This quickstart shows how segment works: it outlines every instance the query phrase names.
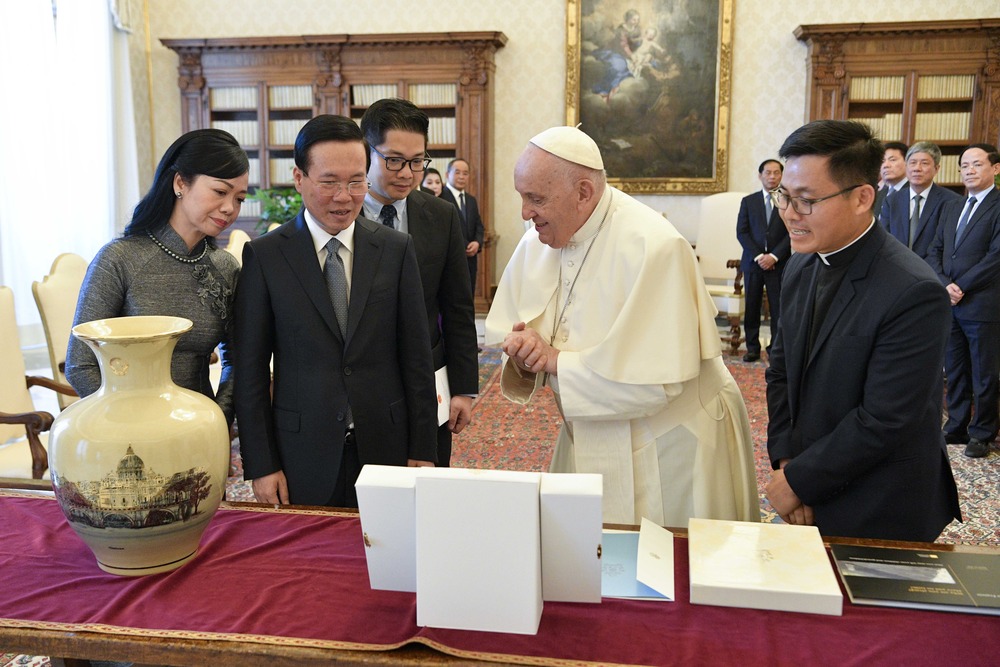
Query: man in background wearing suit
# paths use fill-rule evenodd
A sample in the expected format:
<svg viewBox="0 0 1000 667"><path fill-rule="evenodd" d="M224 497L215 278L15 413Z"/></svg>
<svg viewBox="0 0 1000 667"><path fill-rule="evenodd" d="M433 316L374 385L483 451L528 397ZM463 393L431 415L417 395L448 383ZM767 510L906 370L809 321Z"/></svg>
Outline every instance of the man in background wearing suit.
<svg viewBox="0 0 1000 667"><path fill-rule="evenodd" d="M873 209L876 220L880 220L885 202L889 195L898 192L906 183L906 157L908 149L907 145L898 141L884 142L884 151L880 171L880 182L876 195Z"/></svg>
<svg viewBox="0 0 1000 667"><path fill-rule="evenodd" d="M912 249L919 257L926 258L935 234L943 203L960 198L954 192L940 186L934 186L933 181L940 167L941 152L938 146L930 142L917 142L908 151L906 157L906 184L885 201L880 222L895 238Z"/></svg>
<svg viewBox="0 0 1000 667"><path fill-rule="evenodd" d="M472 399L478 391L478 361L474 306L469 284L464 240L457 208L417 189L427 163L426 150L429 121L426 114L407 100L395 98L376 101L366 111L361 122L361 129L369 146L370 160L368 175L371 186L364 203L365 216L408 234L412 237L420 272L434 369L446 368L451 397L449 418L438 428L438 466L449 466L453 433L460 433L471 421Z"/></svg>
<svg viewBox="0 0 1000 667"><path fill-rule="evenodd" d="M737 237L743 249L741 264L744 280L746 300L745 309L746 353L742 359L746 362L759 361L761 348L759 336L763 295L766 287L770 312L772 339L780 318L780 302L781 276L790 252L789 237L776 208L772 204L770 192L779 186L781 181L783 166L777 160L769 159L759 164L758 175L763 187L762 191L748 195L742 200L737 221Z"/></svg>
<svg viewBox="0 0 1000 667"><path fill-rule="evenodd" d="M767 448L774 471L765 491L774 509L788 524L815 525L826 535L933 542L952 518L960 518L957 493L940 427L944 354L949 322L948 294L927 264L893 239L874 221L872 209L882 146L865 123L825 120L809 123L789 135L778 153L785 161L783 180L775 199L790 235L792 254L784 273L783 311L766 376L769 419Z"/></svg>
<svg viewBox="0 0 1000 667"><path fill-rule="evenodd" d="M455 158L448 163L447 170L447 182L442 191L441 197L457 206L460 213L466 246L465 253L467 257L473 295L475 294L477 273L477 256L481 251L484 238L484 227L480 214L476 198L466 192L470 175L469 163L461 158Z"/></svg>
<svg viewBox="0 0 1000 667"><path fill-rule="evenodd" d="M975 144L967 148L960 157L960 172L969 196L948 202L942 212L934 243L929 252L929 262L949 294L952 307L950 334L945 361L948 416L944 429L946 441L955 444L968 443L963 454L975 458L986 456L998 429L998 412L1000 361L1000 194L995 186L995 179L1000 170L1000 156L993 145Z"/></svg>
<svg viewBox="0 0 1000 667"><path fill-rule="evenodd" d="M295 219L244 246L243 267L236 294L235 333L239 348L234 369L240 379L234 393L246 479L252 479L255 497L261 502L357 507L354 485L363 464L430 466L436 460L436 405L432 363L417 261L411 237L359 216L367 189L365 144L359 127L349 118L322 114L305 124L295 140L293 177L304 206ZM273 354L273 387L269 365Z"/></svg>

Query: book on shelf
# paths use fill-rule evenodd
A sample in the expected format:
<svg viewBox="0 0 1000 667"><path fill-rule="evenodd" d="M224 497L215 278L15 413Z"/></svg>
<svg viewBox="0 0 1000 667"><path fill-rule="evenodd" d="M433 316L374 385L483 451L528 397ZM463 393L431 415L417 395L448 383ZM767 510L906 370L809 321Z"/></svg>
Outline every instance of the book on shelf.
<svg viewBox="0 0 1000 667"><path fill-rule="evenodd" d="M313 108L313 95L312 86L308 85L292 85L288 86L272 86L268 88L269 108L274 109L309 108Z"/></svg>
<svg viewBox="0 0 1000 667"><path fill-rule="evenodd" d="M975 83L975 75L929 75L920 77L917 86L917 99L954 99L959 100L973 98Z"/></svg>
<svg viewBox="0 0 1000 667"><path fill-rule="evenodd" d="M816 526L806 526L714 520L691 518L688 527L690 578L690 600L692 604L700 604L834 615L842 615L843 597L820 534Z"/></svg>
<svg viewBox="0 0 1000 667"><path fill-rule="evenodd" d="M408 88L408 99L416 105L419 106L427 105L432 106L455 106L457 99L457 86L453 83L448 84L442 83L440 84L410 84Z"/></svg>
<svg viewBox="0 0 1000 667"><path fill-rule="evenodd" d="M945 611L1000 615L1000 553L963 553L943 551L834 544L831 548L840 577L852 603L863 605L890 606Z"/></svg>
<svg viewBox="0 0 1000 667"><path fill-rule="evenodd" d="M289 119L287 120L272 120L268 122L269 142L270 145L294 145L298 133L306 123L308 119Z"/></svg>
<svg viewBox="0 0 1000 667"><path fill-rule="evenodd" d="M242 146L256 146L259 142L258 122L255 120L212 120L212 127L231 133Z"/></svg>
<svg viewBox="0 0 1000 667"><path fill-rule="evenodd" d="M875 76L873 77L855 77L851 79L849 86L849 96L851 100L902 101L905 81L904 77L898 76Z"/></svg>
<svg viewBox="0 0 1000 667"><path fill-rule="evenodd" d="M935 113L917 112L915 119L915 135L918 140L957 141L969 140L971 118L971 112L939 112Z"/></svg>
<svg viewBox="0 0 1000 667"><path fill-rule="evenodd" d="M294 158L273 158L269 160L270 176L272 186L290 184L293 182L293 178Z"/></svg>
<svg viewBox="0 0 1000 667"><path fill-rule="evenodd" d="M209 93L210 99L210 110L256 110L258 101L258 88L247 86L245 87L223 87L211 88Z"/></svg>
<svg viewBox="0 0 1000 667"><path fill-rule="evenodd" d="M366 107L381 99L398 97L398 90L396 84L356 84L351 87L352 105Z"/></svg>

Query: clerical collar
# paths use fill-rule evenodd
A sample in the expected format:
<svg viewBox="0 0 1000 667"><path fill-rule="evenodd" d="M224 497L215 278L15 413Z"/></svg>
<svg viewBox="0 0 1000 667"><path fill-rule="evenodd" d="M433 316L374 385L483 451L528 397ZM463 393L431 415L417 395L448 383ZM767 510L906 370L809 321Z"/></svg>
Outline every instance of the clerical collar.
<svg viewBox="0 0 1000 667"><path fill-rule="evenodd" d="M867 236L873 228L874 224L874 217L867 229L860 235L844 247L829 253L817 253L820 260L824 265L834 267L844 266L850 263L860 250L861 246L859 241Z"/></svg>
<svg viewBox="0 0 1000 667"><path fill-rule="evenodd" d="M568 243L575 244L583 243L597 234L603 221L607 216L611 204L612 190L612 186L605 186L605 190L593 212L586 222L576 231L570 239Z"/></svg>

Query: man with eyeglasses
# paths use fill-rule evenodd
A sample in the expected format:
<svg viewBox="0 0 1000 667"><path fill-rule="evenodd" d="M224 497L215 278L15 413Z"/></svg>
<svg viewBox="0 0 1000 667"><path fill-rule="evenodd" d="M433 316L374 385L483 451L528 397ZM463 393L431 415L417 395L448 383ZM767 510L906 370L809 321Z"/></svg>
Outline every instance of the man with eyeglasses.
<svg viewBox="0 0 1000 667"><path fill-rule="evenodd" d="M427 326L435 371L446 376L451 397L449 415L437 430L437 462L439 466L449 466L453 433L458 433L471 423L472 400L478 391L478 355L473 298L469 285L464 241L457 208L417 188L430 161L426 156L429 121L427 114L406 99L380 99L368 107L361 121L361 129L370 149L369 179L371 188L364 200L364 212L371 218L412 236L422 283Z"/></svg>
<svg viewBox="0 0 1000 667"><path fill-rule="evenodd" d="M782 283L782 313L767 372L768 452L774 471L765 491L772 506L787 523L817 526L824 535L923 541L933 541L953 518L960 518L957 493L941 432L942 370L950 314L947 294L928 265L875 223L872 209L883 148L866 124L849 121L822 120L809 123L789 135L778 153L786 161L782 184L773 196L790 235L792 251Z"/></svg>
<svg viewBox="0 0 1000 667"><path fill-rule="evenodd" d="M950 334L945 361L948 417L944 427L946 443L966 444L964 455L973 458L986 457L1000 425L998 402L1000 398L1000 222L1000 193L995 186L995 180L1000 171L1000 154L991 144L973 144L962 152L959 165L967 196L950 202L943 208L934 242L929 252L928 261L947 290L951 305Z"/></svg>
<svg viewBox="0 0 1000 667"><path fill-rule="evenodd" d="M367 189L365 144L359 127L349 118L323 114L304 124L295 141L293 178L304 205L295 219L246 245L236 296L236 407L245 477L253 480L253 492L259 502L357 507L354 484L363 464L430 466L436 461L436 404L432 362L414 241L407 235L359 216ZM273 354L273 384L269 366Z"/></svg>
<svg viewBox="0 0 1000 667"><path fill-rule="evenodd" d="M909 247L919 256L926 259L937 229L940 215L945 203L960 198L952 191L932 183L940 167L941 149L932 142L921 141L914 144L906 154L906 183L895 194L885 199L880 222L897 240Z"/></svg>
<svg viewBox="0 0 1000 667"><path fill-rule="evenodd" d="M477 199L466 191L470 177L470 167L468 162L459 156L448 162L446 173L447 180L441 194L441 198L454 204L459 209L466 246L465 252L467 257L468 270L473 296L476 289L478 255L482 249L485 231L478 206Z"/></svg>

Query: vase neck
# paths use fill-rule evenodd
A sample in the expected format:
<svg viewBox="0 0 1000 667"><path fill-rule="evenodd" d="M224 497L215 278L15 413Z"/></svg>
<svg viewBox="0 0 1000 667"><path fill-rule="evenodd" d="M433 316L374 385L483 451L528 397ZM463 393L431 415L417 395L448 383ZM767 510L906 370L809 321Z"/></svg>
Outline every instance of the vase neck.
<svg viewBox="0 0 1000 667"><path fill-rule="evenodd" d="M178 336L156 338L151 340L134 340L127 342L100 340L85 341L94 351L101 369L102 379L101 391L108 391L112 392L124 390L167 388L173 385L171 374L171 360Z"/></svg>

